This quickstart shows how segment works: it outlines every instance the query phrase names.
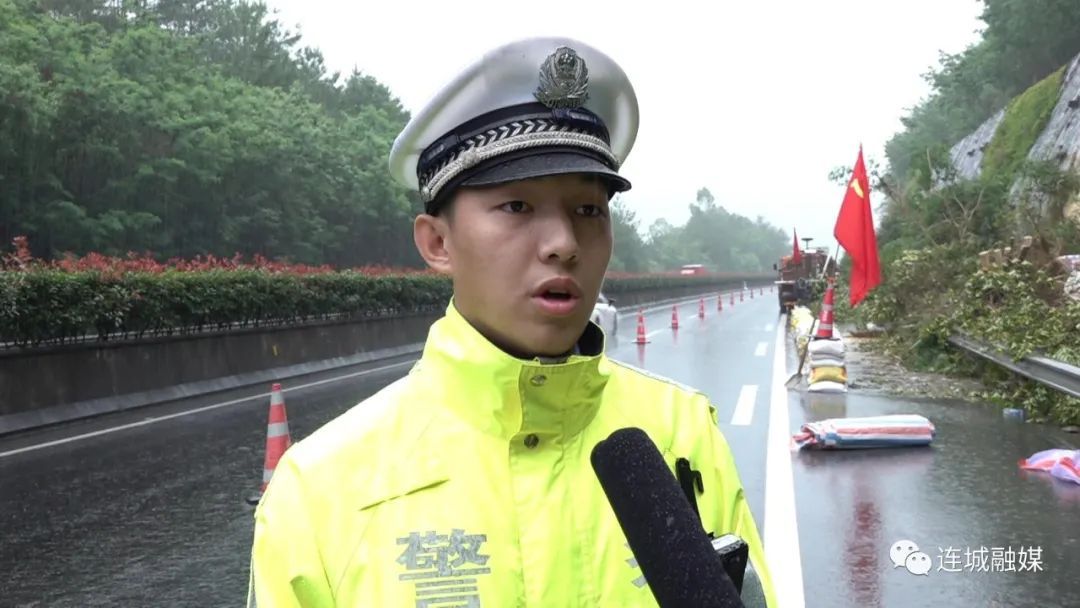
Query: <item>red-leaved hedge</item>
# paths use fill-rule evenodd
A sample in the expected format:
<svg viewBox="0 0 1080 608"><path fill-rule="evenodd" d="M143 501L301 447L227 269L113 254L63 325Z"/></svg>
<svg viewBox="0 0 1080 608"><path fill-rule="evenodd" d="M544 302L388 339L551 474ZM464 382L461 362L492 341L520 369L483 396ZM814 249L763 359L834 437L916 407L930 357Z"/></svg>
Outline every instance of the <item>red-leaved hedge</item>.
<svg viewBox="0 0 1080 608"><path fill-rule="evenodd" d="M35 260L29 255L25 239L15 239L16 251L0 258L0 344L19 347L67 343L91 339L99 341L226 330L241 327L299 324L315 320L361 318L442 311L453 293L450 279L430 271L376 266L344 270L271 261L259 256L247 263L238 256L230 259L207 257L159 262L147 255L130 254L124 258L112 258L93 253L80 257L69 256L53 261ZM677 272L654 274L608 273L603 290L610 295L710 285L731 285L762 278L762 274L715 274L683 276Z"/></svg>

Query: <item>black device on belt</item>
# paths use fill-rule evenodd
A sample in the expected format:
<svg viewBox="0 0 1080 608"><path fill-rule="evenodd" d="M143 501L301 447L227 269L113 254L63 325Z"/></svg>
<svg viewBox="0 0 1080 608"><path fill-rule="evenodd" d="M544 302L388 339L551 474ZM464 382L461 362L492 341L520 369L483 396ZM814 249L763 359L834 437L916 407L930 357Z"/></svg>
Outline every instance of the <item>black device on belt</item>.
<svg viewBox="0 0 1080 608"><path fill-rule="evenodd" d="M726 572L737 590L741 595L745 572L748 561L748 546L739 536L732 534L725 534L711 540L713 548L720 557Z"/></svg>

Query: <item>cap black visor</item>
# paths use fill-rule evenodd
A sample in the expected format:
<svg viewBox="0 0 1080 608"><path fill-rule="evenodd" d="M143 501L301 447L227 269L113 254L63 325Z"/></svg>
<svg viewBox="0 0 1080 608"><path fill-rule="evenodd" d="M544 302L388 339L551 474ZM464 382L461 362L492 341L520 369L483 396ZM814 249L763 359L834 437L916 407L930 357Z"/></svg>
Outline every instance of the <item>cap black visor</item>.
<svg viewBox="0 0 1080 608"><path fill-rule="evenodd" d="M627 191L631 188L631 183L609 167L599 159L577 151L550 151L538 153L532 149L528 154L513 158L500 157L495 163L488 167L479 167L458 184L462 186L486 186L526 179L557 175L580 173L598 175L610 184L611 193Z"/></svg>

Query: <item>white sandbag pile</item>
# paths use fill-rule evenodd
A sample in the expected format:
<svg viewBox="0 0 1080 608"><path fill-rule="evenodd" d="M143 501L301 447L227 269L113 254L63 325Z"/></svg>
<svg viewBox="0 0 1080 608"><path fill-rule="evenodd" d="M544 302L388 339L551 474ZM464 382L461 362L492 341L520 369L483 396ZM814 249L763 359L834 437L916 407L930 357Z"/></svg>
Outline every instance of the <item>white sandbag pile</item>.
<svg viewBox="0 0 1080 608"><path fill-rule="evenodd" d="M838 332L834 334L834 311L835 289L831 279L826 289L816 333L807 346L807 353L810 363L809 392L846 392L847 380L844 343Z"/></svg>
<svg viewBox="0 0 1080 608"><path fill-rule="evenodd" d="M846 392L847 378L844 341L838 335L831 338L815 338L809 342L807 356L809 360L809 392Z"/></svg>

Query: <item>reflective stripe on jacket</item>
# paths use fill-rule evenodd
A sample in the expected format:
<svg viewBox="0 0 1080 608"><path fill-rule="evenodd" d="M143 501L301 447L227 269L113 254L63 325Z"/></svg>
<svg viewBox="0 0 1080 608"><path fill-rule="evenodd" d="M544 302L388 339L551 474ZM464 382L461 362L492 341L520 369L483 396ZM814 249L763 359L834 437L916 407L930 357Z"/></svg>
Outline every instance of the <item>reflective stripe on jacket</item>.
<svg viewBox="0 0 1080 608"><path fill-rule="evenodd" d="M657 606L589 463L593 446L619 428L640 427L655 441L673 471L677 458L687 458L704 480L697 501L705 530L716 534L735 533L749 544L751 566L759 577L768 606L776 606L760 540L729 447L719 431L715 411L704 394L603 356L604 334L591 322L574 354L561 364L517 359L496 348L459 315L452 301L445 316L431 327L422 357L406 375L291 447L284 455L256 512L249 603L261 607L538 607Z"/></svg>

